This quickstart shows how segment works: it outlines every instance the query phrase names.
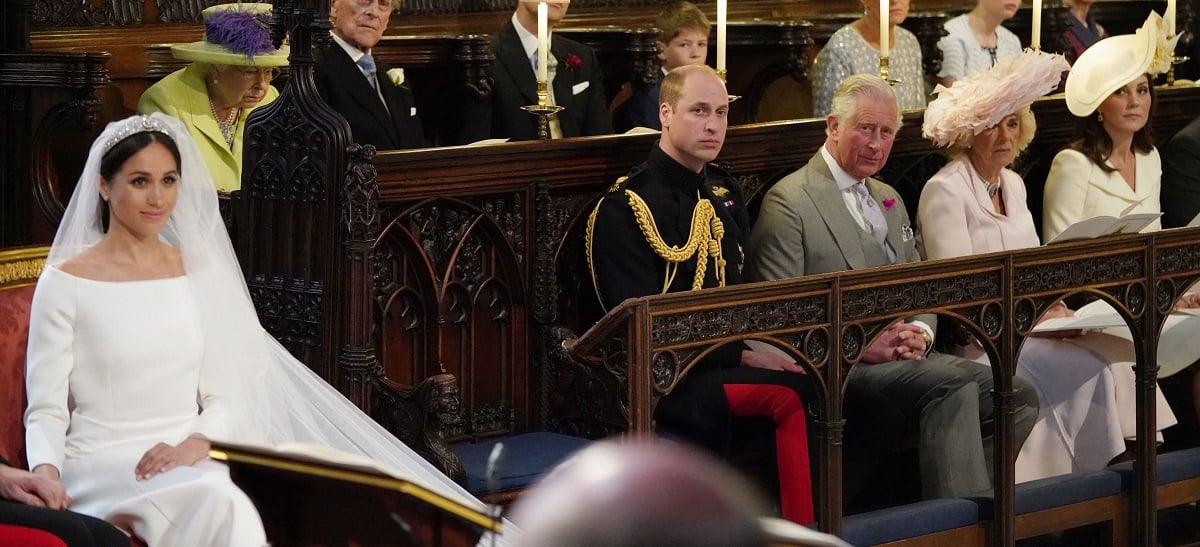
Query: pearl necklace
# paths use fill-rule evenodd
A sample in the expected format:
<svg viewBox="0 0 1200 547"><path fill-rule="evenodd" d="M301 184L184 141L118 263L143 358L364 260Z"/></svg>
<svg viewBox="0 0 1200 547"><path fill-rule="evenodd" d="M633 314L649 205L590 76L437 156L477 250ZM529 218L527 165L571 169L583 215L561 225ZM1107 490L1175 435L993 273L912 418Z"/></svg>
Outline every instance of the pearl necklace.
<svg viewBox="0 0 1200 547"><path fill-rule="evenodd" d="M972 167L982 183L984 184L986 191L989 197L994 197L1000 188L1000 181L999 179L995 182L988 181L972 163Z"/></svg>
<svg viewBox="0 0 1200 547"><path fill-rule="evenodd" d="M233 108L224 121L218 116L215 104L210 97L210 109L223 137L226 142L228 147L232 149L234 137L234 131L240 112L240 108Z"/></svg>

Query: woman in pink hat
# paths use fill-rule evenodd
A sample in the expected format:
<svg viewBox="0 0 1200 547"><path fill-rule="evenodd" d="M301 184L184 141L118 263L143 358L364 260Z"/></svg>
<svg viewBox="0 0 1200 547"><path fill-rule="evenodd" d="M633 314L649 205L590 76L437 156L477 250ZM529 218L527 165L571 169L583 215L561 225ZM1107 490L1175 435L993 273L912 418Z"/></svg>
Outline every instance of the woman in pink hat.
<svg viewBox="0 0 1200 547"><path fill-rule="evenodd" d="M1029 50L1019 57L999 62L994 68L957 81L951 88L938 88L939 95L926 109L923 133L937 145L949 148L950 162L925 184L920 200L918 220L926 257L936 259L1034 247L1041 245L1026 199L1026 188L1020 176L1007 167L1032 139L1036 129L1030 103L1057 87L1068 65L1063 57ZM1029 335L1021 349L1016 374L1034 383L1039 399L1039 417L1015 462L1018 482L1103 467L1126 450L1121 414L1133 409L1133 346L1126 340L1104 334L1056 331ZM1042 320L1073 316L1073 311L1060 301L1039 312ZM978 341L970 341L957 348L962 356L986 362L987 357ZM1160 428L1175 423L1165 401L1160 412Z"/></svg>

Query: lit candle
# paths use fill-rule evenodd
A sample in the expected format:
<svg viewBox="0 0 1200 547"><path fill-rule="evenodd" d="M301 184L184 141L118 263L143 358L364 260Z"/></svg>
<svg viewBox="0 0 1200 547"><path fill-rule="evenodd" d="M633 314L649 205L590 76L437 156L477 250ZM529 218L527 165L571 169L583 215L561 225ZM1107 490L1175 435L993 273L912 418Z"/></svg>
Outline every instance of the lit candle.
<svg viewBox="0 0 1200 547"><path fill-rule="evenodd" d="M726 70L727 25L727 0L717 0L717 51L716 70L721 71Z"/></svg>
<svg viewBox="0 0 1200 547"><path fill-rule="evenodd" d="M1167 5L1164 20L1164 25L1169 38L1176 36L1176 0L1167 0Z"/></svg>
<svg viewBox="0 0 1200 547"><path fill-rule="evenodd" d="M1042 11L1042 0L1033 0L1032 22L1031 39L1030 47L1036 50L1040 50L1041 21Z"/></svg>
<svg viewBox="0 0 1200 547"><path fill-rule="evenodd" d="M889 45L890 15L889 0L880 0L879 23L879 49L881 58L889 57L890 48Z"/></svg>
<svg viewBox="0 0 1200 547"><path fill-rule="evenodd" d="M549 53L548 40L548 7L546 2L539 2L537 12L538 21L537 34L538 51L537 52L537 77L538 81L548 81L548 57Z"/></svg>

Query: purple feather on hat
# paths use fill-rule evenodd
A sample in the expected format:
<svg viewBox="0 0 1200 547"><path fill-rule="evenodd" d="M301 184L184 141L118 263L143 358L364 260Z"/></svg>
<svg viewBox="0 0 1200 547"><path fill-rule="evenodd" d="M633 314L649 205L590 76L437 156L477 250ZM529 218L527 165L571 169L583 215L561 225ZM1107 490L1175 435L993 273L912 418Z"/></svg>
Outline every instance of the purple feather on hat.
<svg viewBox="0 0 1200 547"><path fill-rule="evenodd" d="M253 56L272 52L276 49L271 41L269 28L265 21L249 11L230 10L214 13L205 18L205 39L209 42L226 48L234 52Z"/></svg>

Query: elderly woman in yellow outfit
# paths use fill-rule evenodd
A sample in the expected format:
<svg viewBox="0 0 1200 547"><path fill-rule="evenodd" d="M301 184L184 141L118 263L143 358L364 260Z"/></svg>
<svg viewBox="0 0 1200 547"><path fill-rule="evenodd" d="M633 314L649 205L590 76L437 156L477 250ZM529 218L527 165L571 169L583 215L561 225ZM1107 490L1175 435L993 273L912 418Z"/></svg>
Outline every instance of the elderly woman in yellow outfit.
<svg viewBox="0 0 1200 547"><path fill-rule="evenodd" d="M188 66L167 76L149 88L139 100L138 113L162 112L182 120L199 147L219 192L230 192L240 188L244 129L250 112L256 107L270 103L278 97L278 91L270 85L280 66L286 66L289 49L286 45L277 50L272 45L268 25L272 5L258 3L238 3L213 6L203 11L205 34L202 41L172 46L172 55L178 59L192 61Z"/></svg>

